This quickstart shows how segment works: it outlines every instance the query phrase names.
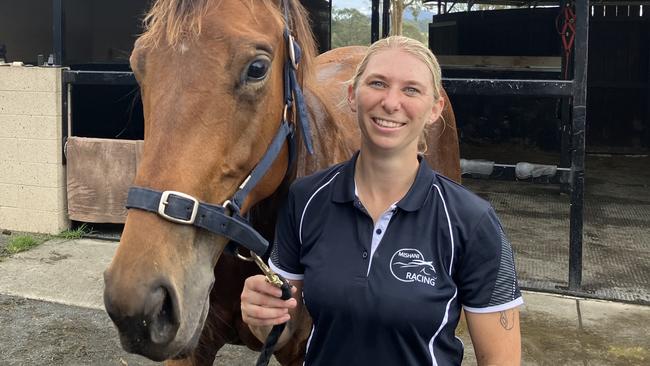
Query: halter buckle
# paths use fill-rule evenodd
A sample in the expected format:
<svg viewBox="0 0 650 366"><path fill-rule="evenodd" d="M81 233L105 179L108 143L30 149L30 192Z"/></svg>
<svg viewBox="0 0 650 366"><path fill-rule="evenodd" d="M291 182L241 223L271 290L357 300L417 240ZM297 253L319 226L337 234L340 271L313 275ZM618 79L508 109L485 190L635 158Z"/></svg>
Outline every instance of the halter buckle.
<svg viewBox="0 0 650 366"><path fill-rule="evenodd" d="M184 193L176 191L163 191L161 197L158 209L158 214L164 218L168 220L176 223L192 225L196 218L198 211L199 205L199 201L194 197ZM176 196L192 201L192 211L189 219L176 218L167 214L165 210L167 205L169 204L168 200L170 195Z"/></svg>

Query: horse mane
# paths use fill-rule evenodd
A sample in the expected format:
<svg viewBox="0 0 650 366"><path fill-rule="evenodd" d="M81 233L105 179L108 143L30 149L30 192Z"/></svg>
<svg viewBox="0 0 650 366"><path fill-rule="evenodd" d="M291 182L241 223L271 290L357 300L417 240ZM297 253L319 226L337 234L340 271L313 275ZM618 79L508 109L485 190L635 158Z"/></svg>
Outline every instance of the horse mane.
<svg viewBox="0 0 650 366"><path fill-rule="evenodd" d="M204 17L215 0L156 0L143 19L144 31L138 41L140 45L146 48L155 48L164 40L169 47L176 48L186 39L197 39L201 33L202 23ZM290 19L289 26L292 33L302 50L302 58L299 70L299 77L302 81L306 75L310 75L313 61L316 55L316 45L309 21L309 16L307 12L298 0L287 0L289 5ZM277 17L279 21L284 22L282 5L279 0L263 0L264 5L272 11L266 14L272 14ZM248 6L252 6L253 2L258 0L252 0ZM225 0L218 0L219 3Z"/></svg>
<svg viewBox="0 0 650 366"><path fill-rule="evenodd" d="M186 37L195 38L199 36L201 32L202 22L203 17L207 12L212 0L156 0L143 19L143 25L144 31L137 42L146 48L156 48L164 38L169 46L176 48Z"/></svg>

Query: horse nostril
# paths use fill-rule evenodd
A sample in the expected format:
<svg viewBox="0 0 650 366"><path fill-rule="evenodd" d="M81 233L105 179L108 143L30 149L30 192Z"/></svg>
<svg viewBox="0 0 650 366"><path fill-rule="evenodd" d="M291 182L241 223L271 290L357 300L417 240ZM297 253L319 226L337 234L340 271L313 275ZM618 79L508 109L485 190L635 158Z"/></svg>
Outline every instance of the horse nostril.
<svg viewBox="0 0 650 366"><path fill-rule="evenodd" d="M159 287L152 292L145 308L145 319L149 319L149 324L146 324L147 320L143 320L143 328L149 328L149 335L152 342L158 344L165 344L170 342L175 336L179 326L179 319L175 302L173 297L165 287Z"/></svg>

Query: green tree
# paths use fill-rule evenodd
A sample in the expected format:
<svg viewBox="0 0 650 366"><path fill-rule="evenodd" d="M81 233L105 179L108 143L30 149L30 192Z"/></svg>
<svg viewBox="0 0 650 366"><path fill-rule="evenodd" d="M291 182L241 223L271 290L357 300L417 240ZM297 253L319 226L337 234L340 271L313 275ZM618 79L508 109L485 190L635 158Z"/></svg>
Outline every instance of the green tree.
<svg viewBox="0 0 650 366"><path fill-rule="evenodd" d="M412 21L407 21L403 23L403 35L414 39L418 40L426 45L428 42L428 35L420 30L417 23Z"/></svg>
<svg viewBox="0 0 650 366"><path fill-rule="evenodd" d="M356 9L348 8L339 9L335 8L332 11L332 21L331 40L333 48L351 45L370 45L370 18Z"/></svg>

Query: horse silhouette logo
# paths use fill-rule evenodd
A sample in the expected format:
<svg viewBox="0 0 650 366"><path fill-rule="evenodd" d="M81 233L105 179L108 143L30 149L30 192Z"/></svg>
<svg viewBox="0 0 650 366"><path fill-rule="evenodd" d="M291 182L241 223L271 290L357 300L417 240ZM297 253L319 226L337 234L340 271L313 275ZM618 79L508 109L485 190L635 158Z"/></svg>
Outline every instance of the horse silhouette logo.
<svg viewBox="0 0 650 366"><path fill-rule="evenodd" d="M404 248L395 252L391 258L390 267L391 272L396 279L403 282L415 282L427 284L431 286L435 286L436 276L436 271L432 260L428 261L418 249L410 248Z"/></svg>

